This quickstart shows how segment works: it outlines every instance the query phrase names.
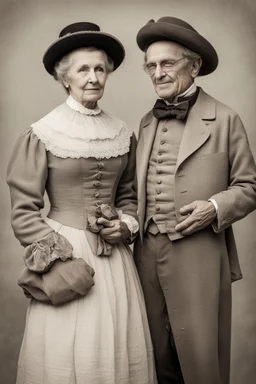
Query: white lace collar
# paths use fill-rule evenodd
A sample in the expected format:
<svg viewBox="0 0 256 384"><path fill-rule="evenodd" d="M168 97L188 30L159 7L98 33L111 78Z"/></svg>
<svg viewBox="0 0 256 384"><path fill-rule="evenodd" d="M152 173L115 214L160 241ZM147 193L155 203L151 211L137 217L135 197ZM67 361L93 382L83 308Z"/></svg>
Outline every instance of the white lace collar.
<svg viewBox="0 0 256 384"><path fill-rule="evenodd" d="M115 157L127 153L129 149L132 132L125 124L122 120L109 114L97 107L93 110L88 109L69 96L66 102L57 107L41 119L31 125L33 131L37 136L45 145L46 149L56 156L63 158L69 157L74 158L88 157L105 158Z"/></svg>

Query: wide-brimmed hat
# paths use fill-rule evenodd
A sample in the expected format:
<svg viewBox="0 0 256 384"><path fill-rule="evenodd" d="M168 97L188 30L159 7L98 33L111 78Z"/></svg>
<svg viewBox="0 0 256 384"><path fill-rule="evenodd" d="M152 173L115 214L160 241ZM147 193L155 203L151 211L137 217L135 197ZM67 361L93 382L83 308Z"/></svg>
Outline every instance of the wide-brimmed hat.
<svg viewBox="0 0 256 384"><path fill-rule="evenodd" d="M184 46L201 55L202 59L202 64L199 75L206 75L213 72L217 68L218 62L218 56L213 46L188 23L176 17L170 17L161 17L158 21L151 20L144 26L139 31L137 35L137 44L142 51L146 51L149 46L150 45L155 42L164 40L169 41L173 41Z"/></svg>
<svg viewBox="0 0 256 384"><path fill-rule="evenodd" d="M84 47L92 46L104 50L114 63L114 71L121 64L125 56L125 51L121 42L115 37L109 34L100 31L99 26L93 23L87 22L78 22L69 25L60 32L58 40L52 43L43 56L43 62L46 70L52 75L54 75L54 65L64 56L74 50Z"/></svg>

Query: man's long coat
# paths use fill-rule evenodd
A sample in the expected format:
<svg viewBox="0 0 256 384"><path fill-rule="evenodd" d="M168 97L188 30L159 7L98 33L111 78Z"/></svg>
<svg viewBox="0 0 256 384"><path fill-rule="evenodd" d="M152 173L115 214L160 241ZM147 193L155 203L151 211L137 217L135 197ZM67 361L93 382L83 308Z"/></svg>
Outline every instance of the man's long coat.
<svg viewBox="0 0 256 384"><path fill-rule="evenodd" d="M179 150L174 181L175 210L178 222L180 217L179 208L196 200L214 199L218 206L218 216L216 222L211 226L183 239L174 241L175 256L178 260L175 271L169 271L162 266L162 281L166 281L167 290L164 291L170 320L184 378L186 384L225 384L229 383L231 310L231 281L242 278L231 224L244 217L256 208L256 169L254 160L249 147L247 136L240 118L235 112L200 89L199 96L188 116ZM150 111L141 121L137 151L138 211L142 243L146 206L146 185L148 164L158 122ZM143 251L143 246L135 246L135 260L139 252Z"/></svg>

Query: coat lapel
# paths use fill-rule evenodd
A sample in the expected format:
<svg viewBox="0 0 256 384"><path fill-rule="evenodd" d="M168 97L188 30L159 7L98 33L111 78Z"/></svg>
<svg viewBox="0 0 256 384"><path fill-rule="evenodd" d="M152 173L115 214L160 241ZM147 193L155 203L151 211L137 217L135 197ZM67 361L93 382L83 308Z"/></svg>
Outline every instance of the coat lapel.
<svg viewBox="0 0 256 384"><path fill-rule="evenodd" d="M150 111L147 116L143 120L142 124L140 137L137 149L137 168L138 190L139 210L138 212L141 231L142 234L145 214L146 200L146 180L147 176L148 166L150 155L154 141L155 136L158 123L158 121L153 115Z"/></svg>
<svg viewBox="0 0 256 384"><path fill-rule="evenodd" d="M140 183L144 183L146 181L148 165L149 159L153 144L155 136L158 123L158 120L150 113L149 117L148 117L142 125L142 131L141 136L140 145L138 148L138 178L139 176Z"/></svg>
<svg viewBox="0 0 256 384"><path fill-rule="evenodd" d="M210 131L207 127L207 121L215 120L216 116L215 111L215 102L213 98L208 95L201 89L200 90L197 101L191 110L188 116L184 131L181 142L176 165L176 171L182 163L198 149L207 141L210 135Z"/></svg>

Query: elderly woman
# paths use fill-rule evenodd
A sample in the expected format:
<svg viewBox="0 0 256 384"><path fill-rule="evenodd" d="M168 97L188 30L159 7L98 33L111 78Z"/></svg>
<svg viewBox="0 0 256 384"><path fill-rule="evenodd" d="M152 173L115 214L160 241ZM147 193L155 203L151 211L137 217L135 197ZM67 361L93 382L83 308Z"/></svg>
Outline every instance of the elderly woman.
<svg viewBox="0 0 256 384"><path fill-rule="evenodd" d="M138 230L136 218L136 195L133 188L135 164L135 137L121 120L100 109L97 102L103 95L108 74L116 69L122 62L125 54L123 46L115 37L101 32L98 26L92 23L74 23L61 30L59 39L52 44L46 52L43 59L46 70L63 84L69 95L67 101L33 124L19 137L9 163L7 180L10 188L12 207L12 224L15 235L25 248L24 260L26 267L18 283L31 300L28 308L25 332L19 358L17 384L155 384L153 355L143 299L131 252L126 240L131 241ZM50 202L50 210L46 218L41 217L40 210L44 207L43 196L46 189Z"/></svg>

